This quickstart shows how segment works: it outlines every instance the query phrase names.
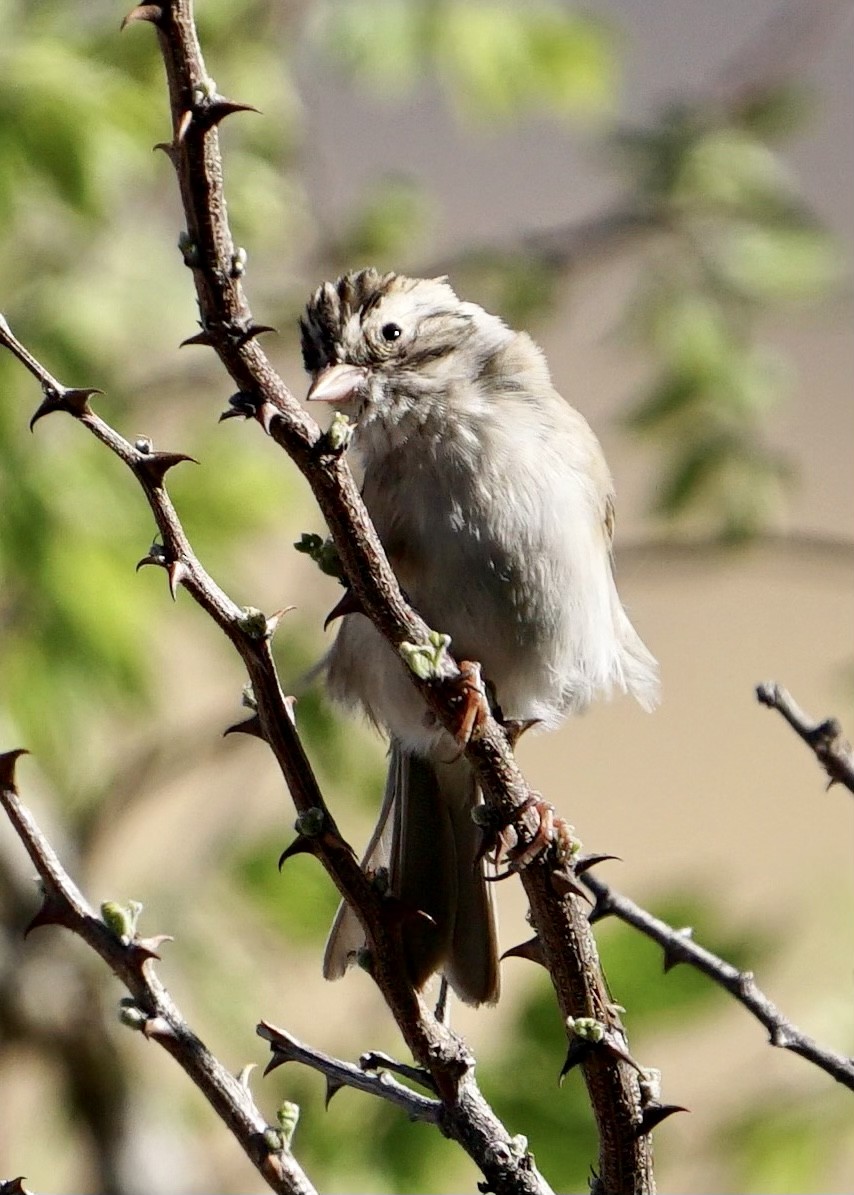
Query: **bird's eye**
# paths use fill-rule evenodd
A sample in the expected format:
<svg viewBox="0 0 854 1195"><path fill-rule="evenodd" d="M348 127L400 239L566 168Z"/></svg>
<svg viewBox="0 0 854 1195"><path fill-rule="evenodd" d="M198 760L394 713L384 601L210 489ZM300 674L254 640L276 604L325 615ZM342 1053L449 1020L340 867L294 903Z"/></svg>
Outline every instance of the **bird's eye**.
<svg viewBox="0 0 854 1195"><path fill-rule="evenodd" d="M402 334L402 330L399 325L392 323L387 323L382 327L381 331L383 338L387 341L396 341Z"/></svg>

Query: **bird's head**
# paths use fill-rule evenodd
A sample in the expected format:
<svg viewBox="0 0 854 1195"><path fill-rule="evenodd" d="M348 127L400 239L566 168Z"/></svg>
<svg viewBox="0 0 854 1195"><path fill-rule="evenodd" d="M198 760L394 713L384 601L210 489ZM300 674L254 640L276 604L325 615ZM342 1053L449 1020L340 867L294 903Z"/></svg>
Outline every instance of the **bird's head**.
<svg viewBox="0 0 854 1195"><path fill-rule="evenodd" d="M420 406L449 400L455 386L478 377L486 361L512 334L501 321L474 304L461 302L445 278L417 279L365 269L322 284L310 299L301 321L303 364L313 379L307 398L327 402L360 424L376 420L397 422Z"/></svg>

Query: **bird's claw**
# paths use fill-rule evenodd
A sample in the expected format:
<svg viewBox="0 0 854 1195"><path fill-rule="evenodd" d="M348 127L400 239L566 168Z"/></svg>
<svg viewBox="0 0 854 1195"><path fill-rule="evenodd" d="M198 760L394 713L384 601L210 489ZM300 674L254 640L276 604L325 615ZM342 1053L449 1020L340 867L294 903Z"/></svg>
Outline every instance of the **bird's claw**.
<svg viewBox="0 0 854 1195"><path fill-rule="evenodd" d="M491 852L497 869L506 861L506 869L486 878L494 882L518 873L551 850L558 870L571 870L573 860L580 846L569 823L555 813L554 807L537 793L531 793L509 818L503 819L502 824L484 830L484 843L479 854L480 859ZM532 834L523 826L522 815L532 809L538 817L537 829Z"/></svg>
<svg viewBox="0 0 854 1195"><path fill-rule="evenodd" d="M452 699L455 714L453 730L454 737L459 745L464 747L476 736L490 712L490 708L480 664L474 661L462 660L459 664L459 676L451 682L456 691Z"/></svg>

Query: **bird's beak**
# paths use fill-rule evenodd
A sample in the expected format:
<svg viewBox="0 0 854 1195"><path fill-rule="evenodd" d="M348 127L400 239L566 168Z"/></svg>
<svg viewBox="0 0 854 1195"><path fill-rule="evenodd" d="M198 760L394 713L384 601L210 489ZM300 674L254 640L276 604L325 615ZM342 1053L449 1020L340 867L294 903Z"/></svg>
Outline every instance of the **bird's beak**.
<svg viewBox="0 0 854 1195"><path fill-rule="evenodd" d="M307 400L324 402L332 404L343 404L352 400L364 386L367 378L367 370L362 367L345 364L336 364L324 368L315 378L307 394Z"/></svg>

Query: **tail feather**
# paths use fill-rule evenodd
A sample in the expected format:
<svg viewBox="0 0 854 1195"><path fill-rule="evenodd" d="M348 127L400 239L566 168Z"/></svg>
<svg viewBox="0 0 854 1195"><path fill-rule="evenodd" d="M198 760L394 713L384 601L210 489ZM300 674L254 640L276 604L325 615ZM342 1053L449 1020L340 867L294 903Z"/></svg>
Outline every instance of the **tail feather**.
<svg viewBox="0 0 854 1195"><path fill-rule="evenodd" d="M497 939L492 896L477 858L479 834L470 813L479 798L475 775L462 757L449 764L413 756L393 742L382 813L364 861L367 867L389 863L391 891L413 915L406 931L407 964L413 983L420 988L437 970L442 970L454 991L465 1002L475 1004L496 1002L500 990ZM338 978L352 962L365 938L352 910L341 904L327 943L323 970L327 978Z"/></svg>
<svg viewBox="0 0 854 1195"><path fill-rule="evenodd" d="M650 712L658 705L660 698L659 666L656 660L639 636L622 607L619 607L618 629L621 651L620 663L622 687L637 700L644 710Z"/></svg>

